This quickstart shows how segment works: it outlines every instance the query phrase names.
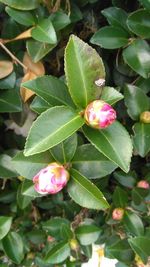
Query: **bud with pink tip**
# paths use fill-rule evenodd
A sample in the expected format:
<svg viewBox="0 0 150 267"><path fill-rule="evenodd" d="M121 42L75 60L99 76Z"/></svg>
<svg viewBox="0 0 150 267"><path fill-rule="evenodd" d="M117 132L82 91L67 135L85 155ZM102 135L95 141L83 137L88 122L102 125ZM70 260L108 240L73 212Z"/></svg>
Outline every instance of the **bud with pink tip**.
<svg viewBox="0 0 150 267"><path fill-rule="evenodd" d="M33 181L35 190L39 193L44 195L49 194L55 194L62 190L63 188L67 183L69 179L69 174L67 170L63 166L59 164L54 162L55 163L51 163L45 168L41 169L39 173L34 176Z"/></svg>
<svg viewBox="0 0 150 267"><path fill-rule="evenodd" d="M122 208L115 208L112 213L112 217L114 221L115 220L120 221L123 217L124 213L124 209Z"/></svg>
<svg viewBox="0 0 150 267"><path fill-rule="evenodd" d="M137 183L137 187L147 189L149 189L150 187L149 183L145 180L142 180Z"/></svg>
<svg viewBox="0 0 150 267"><path fill-rule="evenodd" d="M116 111L108 104L102 100L96 100L92 102L86 107L84 114L84 117L86 121L87 124L92 127L98 129L102 129L107 127L113 123L116 119Z"/></svg>

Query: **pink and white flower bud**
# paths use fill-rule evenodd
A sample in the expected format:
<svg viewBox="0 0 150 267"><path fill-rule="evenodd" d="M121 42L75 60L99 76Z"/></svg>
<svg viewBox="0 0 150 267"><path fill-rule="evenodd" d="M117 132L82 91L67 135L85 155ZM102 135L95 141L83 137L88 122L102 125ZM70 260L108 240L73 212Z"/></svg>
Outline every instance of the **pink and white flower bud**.
<svg viewBox="0 0 150 267"><path fill-rule="evenodd" d="M115 220L120 221L123 217L124 213L124 209L122 208L115 208L112 213L112 217L114 221Z"/></svg>
<svg viewBox="0 0 150 267"><path fill-rule="evenodd" d="M33 181L35 190L39 193L44 195L49 194L55 194L62 190L65 186L67 183L69 179L69 174L67 170L61 165L57 163L53 162L55 163L50 163L47 167L40 170L40 172L33 177Z"/></svg>
<svg viewBox="0 0 150 267"><path fill-rule="evenodd" d="M145 180L142 180L137 183L137 187L147 189L149 189L150 187L149 183Z"/></svg>
<svg viewBox="0 0 150 267"><path fill-rule="evenodd" d="M98 129L102 129L107 127L113 123L116 119L116 111L108 104L102 100L96 100L92 102L86 107L84 114L84 117L86 121L87 124L92 127Z"/></svg>

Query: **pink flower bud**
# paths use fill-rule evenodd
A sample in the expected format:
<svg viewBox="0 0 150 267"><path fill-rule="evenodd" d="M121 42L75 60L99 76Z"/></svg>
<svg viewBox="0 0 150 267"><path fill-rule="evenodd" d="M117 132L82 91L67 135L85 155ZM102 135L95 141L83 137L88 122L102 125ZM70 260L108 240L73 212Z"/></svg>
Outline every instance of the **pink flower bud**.
<svg viewBox="0 0 150 267"><path fill-rule="evenodd" d="M110 105L105 102L101 100L95 100L88 105L85 110L84 117L86 121L86 123L90 126L94 128L100 129L105 128L112 124L116 119L116 112Z"/></svg>
<svg viewBox="0 0 150 267"><path fill-rule="evenodd" d="M112 213L112 216L113 220L117 220L118 221L122 219L124 214L124 209L120 208L115 208Z"/></svg>
<svg viewBox="0 0 150 267"><path fill-rule="evenodd" d="M145 180L142 180L137 183L137 187L147 189L149 189L150 187L149 183Z"/></svg>
<svg viewBox="0 0 150 267"><path fill-rule="evenodd" d="M67 183L69 179L69 174L67 170L61 165L57 163L53 162L55 163L51 163L45 168L41 169L39 173L34 176L33 181L35 190L39 193L44 195L49 194L55 194L62 190L63 188Z"/></svg>

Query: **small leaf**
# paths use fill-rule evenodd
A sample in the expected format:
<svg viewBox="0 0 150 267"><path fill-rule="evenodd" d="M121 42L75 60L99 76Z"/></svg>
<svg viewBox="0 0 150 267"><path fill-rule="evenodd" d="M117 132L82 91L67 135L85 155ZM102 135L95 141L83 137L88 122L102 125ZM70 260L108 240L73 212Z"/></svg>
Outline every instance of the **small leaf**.
<svg viewBox="0 0 150 267"><path fill-rule="evenodd" d="M146 264L148 260L148 258L150 255L150 239L146 237L142 236L138 236L140 237L136 237L131 239L131 238L128 240L131 247L135 252L142 260L144 264Z"/></svg>
<svg viewBox="0 0 150 267"><path fill-rule="evenodd" d="M113 202L116 207L122 207L122 208L126 207L128 200L128 196L126 192L126 191L121 188L117 186L113 194Z"/></svg>
<svg viewBox="0 0 150 267"><path fill-rule="evenodd" d="M125 103L128 109L127 110L130 117L134 120L138 120L140 116L140 114L144 111L145 111L149 110L150 104L149 96L148 98L145 93L139 88L130 84L129 84L125 86L125 91L124 96L125 94Z"/></svg>
<svg viewBox="0 0 150 267"><path fill-rule="evenodd" d="M124 98L124 96L122 94L112 87L104 87L101 94L100 99L104 100L106 102L111 105L113 105L120 100Z"/></svg>
<svg viewBox="0 0 150 267"><path fill-rule="evenodd" d="M45 257L44 261L47 263L51 264L55 264L63 262L66 258L70 256L70 248L68 242L61 242L59 243L50 250Z"/></svg>
<svg viewBox="0 0 150 267"><path fill-rule="evenodd" d="M0 63L0 79L4 78L10 74L12 73L13 69L13 63L11 61L1 60Z"/></svg>
<svg viewBox="0 0 150 267"><path fill-rule="evenodd" d="M71 23L71 21L68 15L61 11L58 11L56 12L52 14L51 14L50 18L56 31L60 31L61 30Z"/></svg>
<svg viewBox="0 0 150 267"><path fill-rule="evenodd" d="M137 124L134 124L133 129L134 132L133 141L134 146L138 153L141 157L145 157L148 153L150 150L150 124L139 123L135 123Z"/></svg>
<svg viewBox="0 0 150 267"><path fill-rule="evenodd" d="M145 41L141 39L138 39L134 41L125 49L124 48L123 55L124 61L136 72L144 78L148 78L149 77L150 69L150 49L146 41Z"/></svg>
<svg viewBox="0 0 150 267"><path fill-rule="evenodd" d="M12 217L4 216L0 216L0 240L4 238L6 236L10 229L12 222Z"/></svg>
<svg viewBox="0 0 150 267"><path fill-rule="evenodd" d="M25 149L24 154L25 152L25 156L29 156L38 153L45 151L54 146L58 144L70 136L81 127L84 123L84 119L79 116L76 112L69 108L64 106L59 106L61 107L54 107L49 109L41 114L33 124L31 128L26 142Z"/></svg>
<svg viewBox="0 0 150 267"><path fill-rule="evenodd" d="M13 89L15 85L16 81L16 76L15 72L12 72L11 74L3 79L0 80L0 89L4 89L8 90L9 89Z"/></svg>
<svg viewBox="0 0 150 267"><path fill-rule="evenodd" d="M100 234L101 230L96 226L91 224L92 225L81 225L76 228L75 233L75 234L81 245L82 245L86 246L91 244L95 242L98 238Z"/></svg>
<svg viewBox="0 0 150 267"><path fill-rule="evenodd" d="M37 26L32 30L32 36L35 40L46 43L52 44L56 44L57 42L57 38L55 30L51 21L50 18L46 18L46 19L41 20Z"/></svg>
<svg viewBox="0 0 150 267"><path fill-rule="evenodd" d="M123 171L127 172L129 171L129 167L132 154L132 145L131 140L128 133L124 127L118 122L117 121L107 128L103 130L99 130L90 128L91 127L85 126L83 127L83 131L88 140L95 146L97 150L98 150L102 153L109 159L119 166ZM123 143L123 149L119 149L121 148Z"/></svg>
<svg viewBox="0 0 150 267"><path fill-rule="evenodd" d="M14 232L10 232L2 241L2 246L3 244L4 251L6 254L14 263L19 264L20 264L24 257L24 253L23 242L21 237L18 233Z"/></svg>
<svg viewBox="0 0 150 267"><path fill-rule="evenodd" d="M127 232L128 232L133 235L139 236L144 234L144 226L142 221L138 215L130 211L125 211L124 217L123 218L123 222Z"/></svg>
<svg viewBox="0 0 150 267"><path fill-rule="evenodd" d="M13 18L14 20L20 24L27 26L31 26L35 24L36 19L31 12L25 11L20 11L19 9L19 11L9 7L6 7L5 10L9 16Z"/></svg>
<svg viewBox="0 0 150 267"><path fill-rule="evenodd" d="M95 81L99 79L105 79L105 72L103 63L100 57L96 51L77 37L73 35L70 38L65 51L65 71L68 87L72 98L74 102L77 106L85 108L88 104L90 102L94 100L99 97L101 92L101 88L96 85ZM74 64L71 63L74 62Z"/></svg>
<svg viewBox="0 0 150 267"><path fill-rule="evenodd" d="M100 46L107 49L114 49L122 47L128 44L128 33L124 30L122 28L111 26L107 26L103 27L93 35L90 41L92 43Z"/></svg>
<svg viewBox="0 0 150 267"><path fill-rule="evenodd" d="M108 208L109 208L109 204L107 202L105 198L99 189L85 177L80 174L77 170L73 169L70 170L71 179L68 185L68 192L70 196L75 202L84 207L91 209L104 210Z"/></svg>
<svg viewBox="0 0 150 267"><path fill-rule="evenodd" d="M128 30L126 22L128 14L127 16L127 13L123 9L116 7L111 7L104 9L101 13L105 16L109 23L110 24L113 26L124 28L126 30Z"/></svg>
<svg viewBox="0 0 150 267"><path fill-rule="evenodd" d="M146 10L139 9L129 15L127 20L127 24L130 30L137 35L142 37L143 38L150 38L150 13Z"/></svg>

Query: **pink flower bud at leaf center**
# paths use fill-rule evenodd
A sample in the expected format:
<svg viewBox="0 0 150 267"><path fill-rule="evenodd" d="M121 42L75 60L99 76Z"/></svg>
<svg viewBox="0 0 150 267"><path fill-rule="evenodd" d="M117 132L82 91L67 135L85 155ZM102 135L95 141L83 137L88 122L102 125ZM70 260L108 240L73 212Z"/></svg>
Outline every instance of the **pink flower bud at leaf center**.
<svg viewBox="0 0 150 267"><path fill-rule="evenodd" d="M112 217L114 221L115 220L120 221L123 217L124 213L124 209L120 208L115 208L112 213Z"/></svg>
<svg viewBox="0 0 150 267"><path fill-rule="evenodd" d="M137 187L147 189L149 189L150 187L149 183L145 180L142 180L137 183Z"/></svg>
<svg viewBox="0 0 150 267"><path fill-rule="evenodd" d="M84 117L86 121L87 124L92 127L97 129L101 129L106 128L113 123L116 119L116 112L110 105L105 102L101 100L96 100L92 102L86 107L84 114Z"/></svg>

